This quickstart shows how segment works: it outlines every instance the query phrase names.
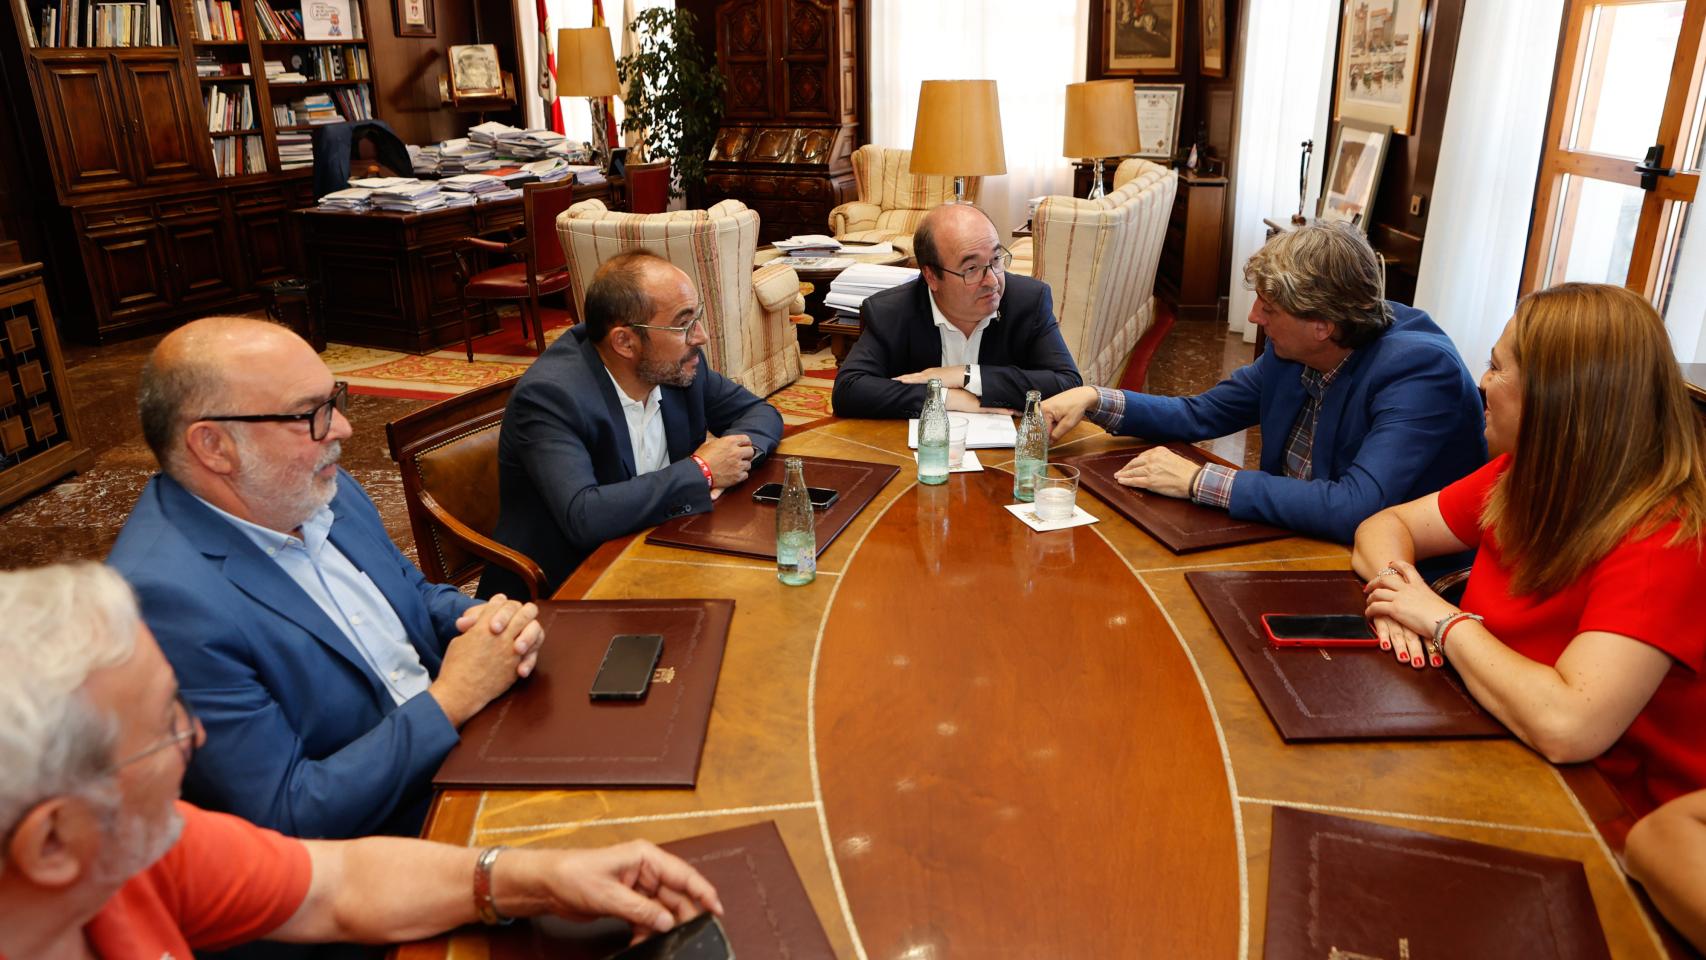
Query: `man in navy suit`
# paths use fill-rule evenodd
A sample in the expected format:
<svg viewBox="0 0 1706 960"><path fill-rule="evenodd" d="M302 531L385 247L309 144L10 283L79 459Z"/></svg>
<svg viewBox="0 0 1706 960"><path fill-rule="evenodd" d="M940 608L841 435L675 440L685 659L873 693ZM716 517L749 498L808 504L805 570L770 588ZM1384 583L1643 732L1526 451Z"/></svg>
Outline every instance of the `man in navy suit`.
<svg viewBox="0 0 1706 960"><path fill-rule="evenodd" d="M968 204L945 204L927 214L913 235L920 277L867 298L861 309L862 333L838 371L831 399L836 416L864 418L917 418L925 400L925 384L934 377L943 381L950 411L1021 410L1027 390L1037 390L1046 398L1081 384L1083 380L1059 331L1048 286L1039 280L1005 273L1012 255L1000 246L995 226L981 210Z"/></svg>
<svg viewBox="0 0 1706 960"><path fill-rule="evenodd" d="M782 417L773 407L708 367L700 349L708 338L699 297L686 273L652 252L633 249L602 263L586 291L584 322L563 335L522 375L507 404L499 441L500 515L494 538L537 561L553 591L600 544L677 516L709 511L723 490L745 479L753 463L769 454L781 439ZM481 581L481 596L497 591L523 596L527 587L509 571L489 564Z"/></svg>
<svg viewBox="0 0 1706 960"><path fill-rule="evenodd" d="M499 598L480 605L448 586L430 584L390 541L372 501L338 463L341 441L352 433L344 413L346 391L306 343L283 327L244 318L208 318L184 326L161 341L143 371L140 401L144 433L164 472L150 479L108 558L135 589L145 618L179 678L184 698L206 726L207 740L187 774L186 792L192 800L298 837L343 838L379 832L415 834L422 824L432 776L468 718L532 669L540 636L534 608Z"/></svg>
<svg viewBox="0 0 1706 960"><path fill-rule="evenodd" d="M1384 300L1382 267L1363 235L1347 225L1327 223L1296 228L1269 241L1245 265L1245 278L1257 295L1249 320L1267 330L1268 343L1260 357L1201 395L1176 399L1097 387L1082 387L1044 402L1056 438L1087 418L1117 434L1157 441L1209 439L1261 424L1263 444L1260 471L1198 465L1162 447L1135 456L1116 476L1123 484L1228 510L1236 519L1262 522L1349 544L1360 522L1383 508L1434 492L1481 466L1487 458L1480 394L1450 339L1423 311Z"/></svg>

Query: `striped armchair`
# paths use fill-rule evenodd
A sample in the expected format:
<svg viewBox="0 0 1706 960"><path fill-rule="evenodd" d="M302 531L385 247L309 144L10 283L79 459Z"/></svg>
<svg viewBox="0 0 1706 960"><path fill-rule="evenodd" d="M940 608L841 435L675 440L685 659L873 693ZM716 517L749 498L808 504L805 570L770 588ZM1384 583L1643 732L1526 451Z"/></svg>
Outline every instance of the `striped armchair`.
<svg viewBox="0 0 1706 960"><path fill-rule="evenodd" d="M1177 186L1177 174L1140 158L1123 161L1115 173L1115 190L1094 201L1053 195L1041 201L1032 222L1033 236L1014 243L1012 270L1048 282L1064 338L1087 384L1115 384L1133 348L1154 323L1154 280Z"/></svg>
<svg viewBox="0 0 1706 960"><path fill-rule="evenodd" d="M782 260L753 271L759 226L759 215L736 200L725 200L707 209L655 214L632 214L609 211L599 199L576 203L557 218L557 232L566 253L575 312L583 316L586 289L598 266L617 253L636 248L652 250L686 272L700 295L707 317L709 343L704 347L710 367L762 398L795 381L803 373L797 336L788 314L803 310L798 275Z"/></svg>
<svg viewBox="0 0 1706 960"><path fill-rule="evenodd" d="M912 254L911 237L918 223L931 208L953 199L953 177L912 175L909 168L911 151L866 145L855 150L852 159L859 199L839 205L830 211L829 225L832 236L843 240L873 242L889 241L908 256ZM981 177L968 177L965 200L974 203L978 200Z"/></svg>

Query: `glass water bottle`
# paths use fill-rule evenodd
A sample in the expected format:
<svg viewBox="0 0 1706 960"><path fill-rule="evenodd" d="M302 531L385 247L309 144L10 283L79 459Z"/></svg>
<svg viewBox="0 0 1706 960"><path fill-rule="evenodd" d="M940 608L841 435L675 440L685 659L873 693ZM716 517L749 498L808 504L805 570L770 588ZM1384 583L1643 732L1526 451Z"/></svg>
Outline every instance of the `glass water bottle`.
<svg viewBox="0 0 1706 960"><path fill-rule="evenodd" d="M790 456L784 461L785 479L776 518L778 579L785 585L804 585L813 582L816 570L815 561L816 547L814 514L803 473L802 460Z"/></svg>
<svg viewBox="0 0 1706 960"><path fill-rule="evenodd" d="M918 430L918 479L921 484L936 485L945 483L949 473L949 430L944 392L940 379L931 378L927 385L927 399L920 416Z"/></svg>
<svg viewBox="0 0 1706 960"><path fill-rule="evenodd" d="M1025 410L1019 426L1015 450L1013 496L1018 501L1031 502L1034 497L1036 479L1046 471L1048 443L1047 427L1040 407L1041 401L1040 391L1027 391Z"/></svg>

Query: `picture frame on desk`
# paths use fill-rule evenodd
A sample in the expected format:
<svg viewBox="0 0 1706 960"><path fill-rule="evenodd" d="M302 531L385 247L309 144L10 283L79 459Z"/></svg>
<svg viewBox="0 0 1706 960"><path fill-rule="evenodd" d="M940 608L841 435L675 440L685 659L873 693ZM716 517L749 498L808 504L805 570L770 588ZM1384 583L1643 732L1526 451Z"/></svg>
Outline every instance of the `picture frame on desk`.
<svg viewBox="0 0 1706 960"><path fill-rule="evenodd" d="M1335 120L1354 120L1389 124L1396 135L1411 134L1426 0L1346 0L1343 4L1335 100Z"/></svg>
<svg viewBox="0 0 1706 960"><path fill-rule="evenodd" d="M1368 212L1379 184L1385 156L1393 133L1391 125L1348 119L1337 124L1325 180L1323 185L1318 216L1320 220L1351 223L1366 233L1368 228Z"/></svg>
<svg viewBox="0 0 1706 960"><path fill-rule="evenodd" d="M1178 149L1185 85L1181 83L1166 84L1136 84L1134 97L1140 147L1130 155L1154 160L1171 161Z"/></svg>
<svg viewBox="0 0 1706 960"><path fill-rule="evenodd" d="M1181 37L1180 22L1183 5L1182 0L1100 0L1102 11L1102 41L1100 55L1103 76L1112 77L1178 73L1181 56Z"/></svg>
<svg viewBox="0 0 1706 960"><path fill-rule="evenodd" d="M456 99L500 98L505 95L502 70L499 65L497 49L493 43L449 46L449 80L452 96Z"/></svg>
<svg viewBox="0 0 1706 960"><path fill-rule="evenodd" d="M395 35L399 37L436 37L436 30L434 0L392 0L394 29Z"/></svg>
<svg viewBox="0 0 1706 960"><path fill-rule="evenodd" d="M1221 78L1225 76L1225 0L1200 0L1200 48L1199 71L1202 76Z"/></svg>

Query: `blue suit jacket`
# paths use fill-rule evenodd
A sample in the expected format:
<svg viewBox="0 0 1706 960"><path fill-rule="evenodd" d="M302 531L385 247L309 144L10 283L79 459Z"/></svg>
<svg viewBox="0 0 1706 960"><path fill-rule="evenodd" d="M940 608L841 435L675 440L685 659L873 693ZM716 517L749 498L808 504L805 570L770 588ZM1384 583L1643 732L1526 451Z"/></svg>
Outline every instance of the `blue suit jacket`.
<svg viewBox="0 0 1706 960"><path fill-rule="evenodd" d="M1302 364L1277 358L1270 341L1260 358L1202 394L1181 399L1126 392L1126 412L1118 433L1157 441L1209 439L1260 424L1262 437L1261 471L1241 471L1233 485L1229 512L1234 518L1264 522L1342 543L1351 543L1358 523L1380 510L1436 491L1480 467L1487 459L1481 395L1451 341L1424 311L1393 302L1394 323L1377 341L1352 353L1328 390L1319 414L1312 447L1313 481L1284 477L1284 448L1292 426L1307 397L1301 382Z"/></svg>
<svg viewBox="0 0 1706 960"><path fill-rule="evenodd" d="M493 537L538 562L552 591L589 555L605 542L685 514L709 512L713 504L704 475L690 458L709 432L717 435L744 434L752 439L758 463L780 443L783 422L777 409L711 369L701 353L699 372L688 387L662 386L660 403L670 466L638 477L627 424L610 377L583 324L567 331L522 375L507 404L499 440L500 515ZM527 587L509 571L488 564L478 594L527 597Z"/></svg>
<svg viewBox="0 0 1706 960"><path fill-rule="evenodd" d="M433 774L459 736L434 699L424 692L398 706L355 647L300 587L239 530L205 506L176 481L161 473L148 483L112 550L108 560L136 589L146 621L176 672L184 697L206 726L207 738L186 777L186 793L191 800L294 836L341 838L380 832L418 834ZM457 617L474 602L448 586L431 584L389 539L375 507L352 477L339 470L330 540L390 602L429 673L436 676Z"/></svg>
<svg viewBox="0 0 1706 960"><path fill-rule="evenodd" d="M925 399L926 385L899 383L891 378L942 365L941 334L933 319L927 283L918 278L868 297L861 307L862 333L839 368L831 396L835 416L855 418L911 418L919 416ZM978 355L985 406L1023 409L1027 390L1037 389L1045 398L1082 384L1081 376L1060 333L1048 284L1029 277L1008 273L998 316L982 333Z"/></svg>

